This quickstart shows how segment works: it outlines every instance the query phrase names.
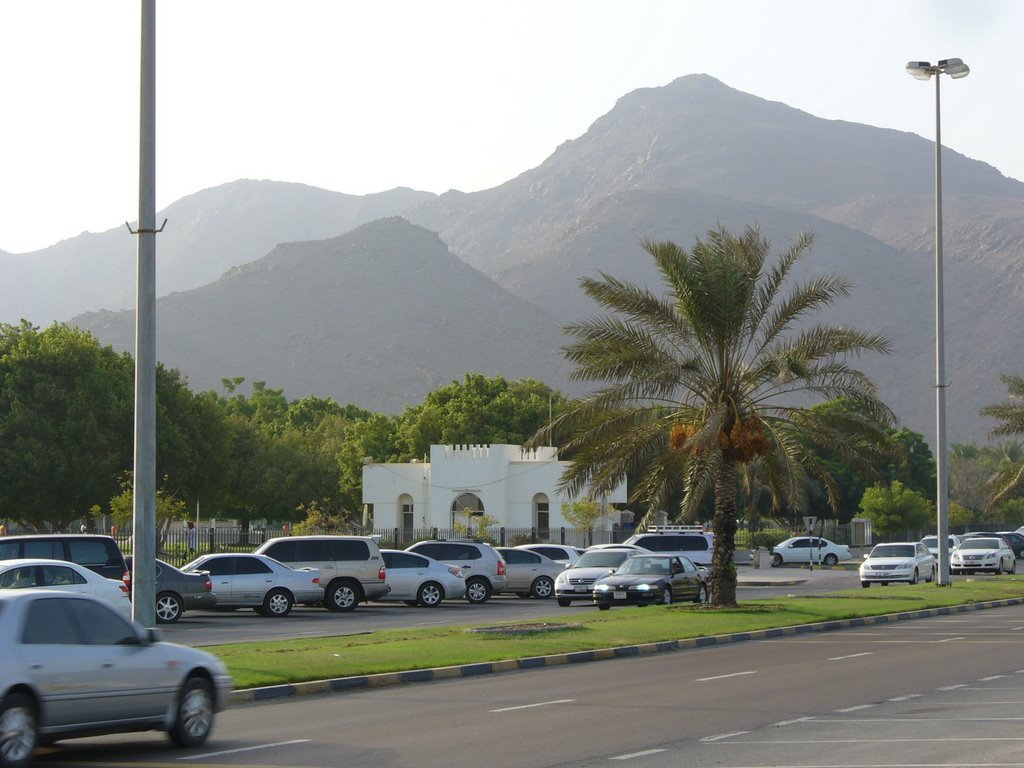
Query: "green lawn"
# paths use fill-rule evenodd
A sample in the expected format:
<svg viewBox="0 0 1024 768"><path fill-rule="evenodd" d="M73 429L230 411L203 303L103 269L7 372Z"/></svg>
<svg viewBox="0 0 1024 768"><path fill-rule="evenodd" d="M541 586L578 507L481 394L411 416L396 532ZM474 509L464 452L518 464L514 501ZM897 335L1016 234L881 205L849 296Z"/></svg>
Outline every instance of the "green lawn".
<svg viewBox="0 0 1024 768"><path fill-rule="evenodd" d="M618 608L602 613L572 614L562 629L512 634L507 632L474 632L468 626L381 631L366 635L310 638L254 644L220 645L209 649L226 661L238 689L316 680L513 659L742 632L909 611L1024 596L1024 577L1007 576L981 581L961 581L942 589L928 584L894 586L802 597L775 598L745 602L738 608L726 610L689 605ZM520 628L544 627L544 621L509 625Z"/></svg>

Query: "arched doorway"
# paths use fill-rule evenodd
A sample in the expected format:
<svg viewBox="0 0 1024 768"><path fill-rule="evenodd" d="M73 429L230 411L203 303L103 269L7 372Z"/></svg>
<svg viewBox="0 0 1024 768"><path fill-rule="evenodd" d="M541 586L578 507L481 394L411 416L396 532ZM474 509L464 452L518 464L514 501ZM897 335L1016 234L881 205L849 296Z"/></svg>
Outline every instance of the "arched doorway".
<svg viewBox="0 0 1024 768"><path fill-rule="evenodd" d="M534 495L532 502L532 525L536 529L538 538L542 540L550 540L550 513L548 496L543 493L538 493Z"/></svg>
<svg viewBox="0 0 1024 768"><path fill-rule="evenodd" d="M465 525L472 536L473 524L473 519L483 515L485 511L483 501L473 492L464 492L455 498L451 505L451 512L452 528L455 529L459 525Z"/></svg>

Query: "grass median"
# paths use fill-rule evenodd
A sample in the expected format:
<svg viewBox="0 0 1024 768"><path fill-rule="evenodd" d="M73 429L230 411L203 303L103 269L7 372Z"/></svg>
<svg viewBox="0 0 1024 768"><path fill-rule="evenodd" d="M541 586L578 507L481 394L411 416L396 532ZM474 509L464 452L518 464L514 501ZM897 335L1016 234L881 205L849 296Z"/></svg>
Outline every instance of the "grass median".
<svg viewBox="0 0 1024 768"><path fill-rule="evenodd" d="M555 620L380 631L365 635L331 636L270 642L222 645L207 649L224 659L239 689L326 679L515 659L709 636L896 613L1024 596L1024 577L1007 576L975 581L958 581L945 589L925 584L876 587L872 589L746 601L733 610L691 605L654 606L641 609L626 607L598 613L567 612L563 622Z"/></svg>

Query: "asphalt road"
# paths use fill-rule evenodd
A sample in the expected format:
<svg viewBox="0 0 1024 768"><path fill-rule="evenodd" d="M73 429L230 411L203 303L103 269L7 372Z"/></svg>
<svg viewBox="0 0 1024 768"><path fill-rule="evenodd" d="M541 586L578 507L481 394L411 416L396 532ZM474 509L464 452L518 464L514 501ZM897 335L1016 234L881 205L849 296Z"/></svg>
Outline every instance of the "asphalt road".
<svg viewBox="0 0 1024 768"><path fill-rule="evenodd" d="M288 617L277 619L260 616L249 610L225 612L189 611L174 625L161 625L167 640L194 646L205 646L226 643L253 642L304 637L369 633L388 629L558 619L582 612L597 611L593 605L581 601L567 608L559 607L555 600L522 599L504 595L493 598L483 605L473 605L464 600L446 601L436 608L411 607L399 602L361 604L356 610L349 613L333 613L321 608L296 607ZM741 601L784 594L802 594L860 587L856 571L788 568L761 570L741 568L738 596ZM744 582L755 582L764 586L742 587Z"/></svg>
<svg viewBox="0 0 1024 768"><path fill-rule="evenodd" d="M853 629L746 642L659 655L240 706L221 713L212 740L200 750L170 750L159 734L100 737L57 745L40 756L39 766L245 766L307 768L480 768L537 768L629 765L634 768L746 767L819 767L1024 766L1024 605Z"/></svg>

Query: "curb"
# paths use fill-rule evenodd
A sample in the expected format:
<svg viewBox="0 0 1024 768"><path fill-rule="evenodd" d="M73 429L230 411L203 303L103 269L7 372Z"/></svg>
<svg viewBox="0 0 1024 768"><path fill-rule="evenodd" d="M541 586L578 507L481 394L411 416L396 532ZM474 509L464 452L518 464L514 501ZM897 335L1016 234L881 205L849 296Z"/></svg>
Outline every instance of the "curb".
<svg viewBox="0 0 1024 768"><path fill-rule="evenodd" d="M244 704L300 696L361 690L393 685L472 677L486 674L553 667L562 665L650 655L732 643L883 624L1024 604L1024 597L921 610L768 629L706 637L701 637L628 646L454 666L322 680L232 691L231 704Z"/></svg>

